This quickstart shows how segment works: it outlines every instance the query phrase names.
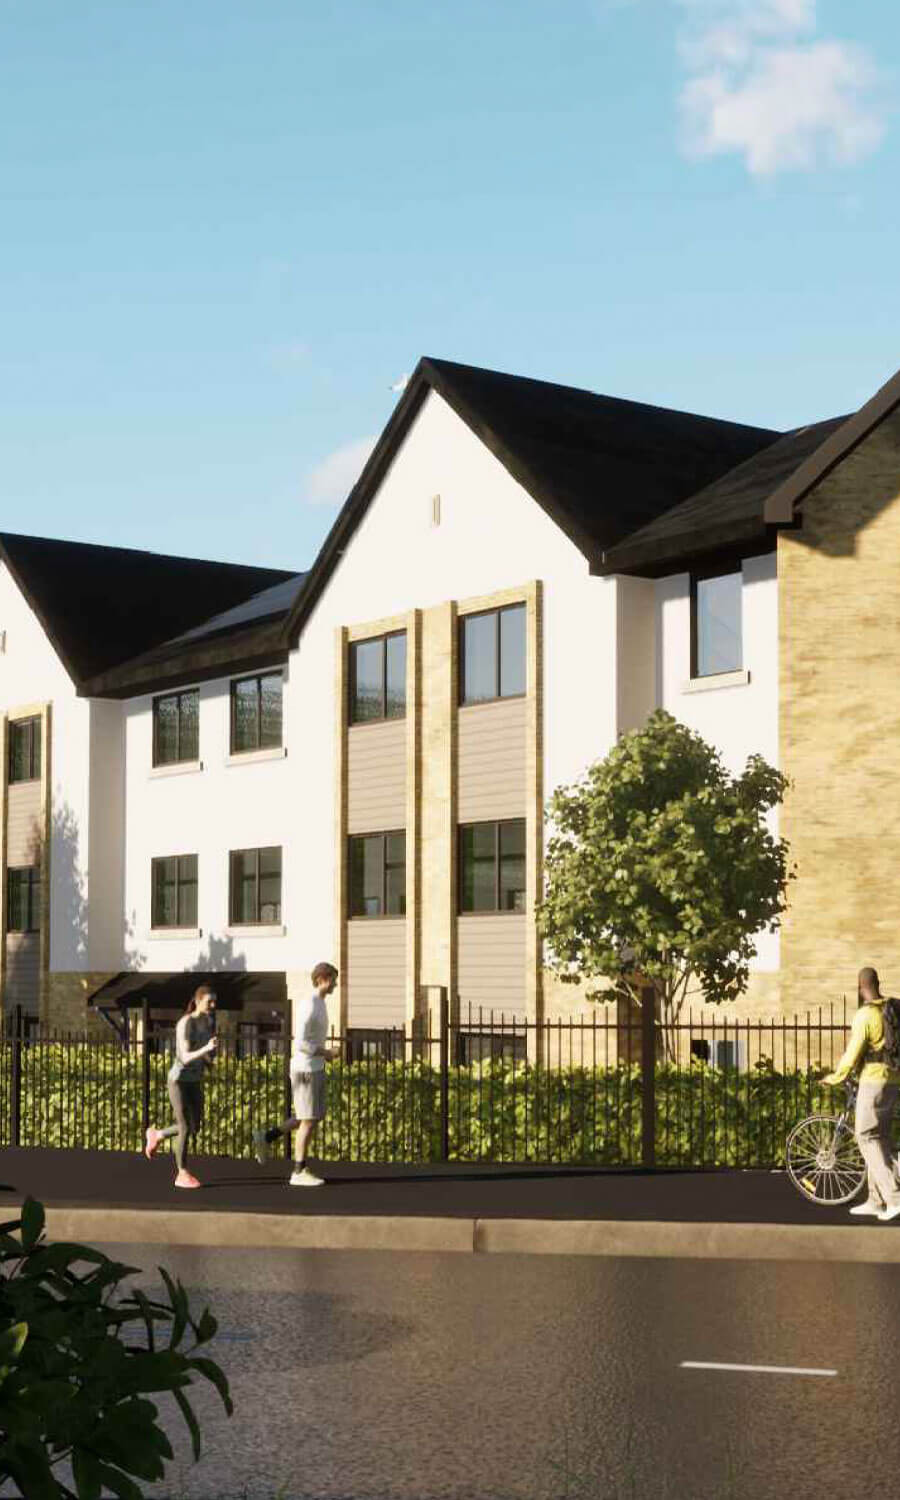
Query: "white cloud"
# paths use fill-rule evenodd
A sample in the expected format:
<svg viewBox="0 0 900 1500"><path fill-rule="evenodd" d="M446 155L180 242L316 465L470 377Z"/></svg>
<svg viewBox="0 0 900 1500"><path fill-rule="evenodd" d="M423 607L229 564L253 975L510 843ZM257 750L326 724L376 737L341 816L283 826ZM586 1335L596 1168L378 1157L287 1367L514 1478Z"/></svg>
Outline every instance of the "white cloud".
<svg viewBox="0 0 900 1500"><path fill-rule="evenodd" d="M358 478L377 440L374 435L346 443L330 454L308 473L305 483L305 498L309 504L335 506L343 503Z"/></svg>
<svg viewBox="0 0 900 1500"><path fill-rule="evenodd" d="M678 49L687 75L679 98L685 150L694 157L738 152L753 175L770 176L783 169L811 168L822 158L841 165L855 161L876 149L885 131L878 69L865 49L852 43L817 36L816 0L675 0L686 18Z"/></svg>

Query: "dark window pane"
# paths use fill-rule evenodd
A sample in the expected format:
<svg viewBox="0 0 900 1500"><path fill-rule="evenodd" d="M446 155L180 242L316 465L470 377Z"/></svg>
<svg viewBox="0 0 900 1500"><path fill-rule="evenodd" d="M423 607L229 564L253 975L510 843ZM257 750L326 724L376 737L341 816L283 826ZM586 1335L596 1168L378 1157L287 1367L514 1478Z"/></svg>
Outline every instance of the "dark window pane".
<svg viewBox="0 0 900 1500"><path fill-rule="evenodd" d="M351 916L381 916L384 840L382 835L350 838Z"/></svg>
<svg viewBox="0 0 900 1500"><path fill-rule="evenodd" d="M183 761L193 761L199 759L199 694L196 690L180 694L179 759Z"/></svg>
<svg viewBox="0 0 900 1500"><path fill-rule="evenodd" d="M173 763L178 760L178 696L159 698L155 703L155 740L154 763L158 765Z"/></svg>
<svg viewBox="0 0 900 1500"><path fill-rule="evenodd" d="M257 855L255 850L233 852L231 862L232 901L231 900L232 920L235 925L251 923L257 921Z"/></svg>
<svg viewBox="0 0 900 1500"><path fill-rule="evenodd" d="M396 832L385 836L385 890L386 914L390 916L404 916L406 911L405 833Z"/></svg>
<svg viewBox="0 0 900 1500"><path fill-rule="evenodd" d="M259 850L259 919L261 923L276 923L281 921L281 847L271 847Z"/></svg>
<svg viewBox="0 0 900 1500"><path fill-rule="evenodd" d="M469 703L492 700L497 697L497 674L496 643L497 621L496 612L463 618L462 624L462 702Z"/></svg>
<svg viewBox="0 0 900 1500"><path fill-rule="evenodd" d="M26 913L26 902L22 897L27 895L22 879L23 871L11 868L8 872L7 925L9 931L18 932L25 930Z"/></svg>
<svg viewBox="0 0 900 1500"><path fill-rule="evenodd" d="M524 694L526 690L526 612L524 604L500 611L500 697L506 697Z"/></svg>
<svg viewBox="0 0 900 1500"><path fill-rule="evenodd" d="M385 857L387 866L405 865L406 849L406 838L405 831L385 834L386 848Z"/></svg>
<svg viewBox="0 0 900 1500"><path fill-rule="evenodd" d="M233 701L233 740L232 749L238 753L259 748L258 725L258 705L259 699L258 684L255 678L234 683L232 687Z"/></svg>
<svg viewBox="0 0 900 1500"><path fill-rule="evenodd" d="M188 928L197 927L197 855L181 856L178 861L178 926Z"/></svg>
<svg viewBox="0 0 900 1500"><path fill-rule="evenodd" d="M738 572L715 578L698 580L696 590L697 675L702 676L738 670L742 667L742 621L741 598L742 573Z"/></svg>
<svg viewBox="0 0 900 1500"><path fill-rule="evenodd" d="M260 748L276 748L282 746L282 673L265 675L260 681L261 709L261 727Z"/></svg>
<svg viewBox="0 0 900 1500"><path fill-rule="evenodd" d="M30 895L29 930L36 931L40 930L42 917L41 906L41 888L40 869L36 867L29 872L30 878Z"/></svg>
<svg viewBox="0 0 900 1500"><path fill-rule="evenodd" d="M32 737L31 750L31 779L39 779L41 774L41 721L35 718L32 722L31 733Z"/></svg>
<svg viewBox="0 0 900 1500"><path fill-rule="evenodd" d="M406 702L406 633L391 636L386 639L386 718L401 718L405 716Z"/></svg>
<svg viewBox="0 0 900 1500"><path fill-rule="evenodd" d="M496 909L496 865L495 834L496 824L481 824L462 828L460 841L462 874L461 885L461 910L468 912Z"/></svg>
<svg viewBox="0 0 900 1500"><path fill-rule="evenodd" d="M153 893L151 922L153 927L163 927L176 926L178 922L177 882L178 870L178 858L161 858L152 862Z"/></svg>
<svg viewBox="0 0 900 1500"><path fill-rule="evenodd" d="M38 779L40 775L40 721L31 719L20 721L11 721L9 727L9 779L10 783Z"/></svg>
<svg viewBox="0 0 900 1500"><path fill-rule="evenodd" d="M525 858L516 856L512 857L508 856L500 860L500 910L525 912Z"/></svg>
<svg viewBox="0 0 900 1500"><path fill-rule="evenodd" d="M501 858L512 856L525 857L525 850L526 824L524 818L501 823L499 828L500 848Z"/></svg>
<svg viewBox="0 0 900 1500"><path fill-rule="evenodd" d="M351 647L351 679L353 686L353 699L351 705L351 722L365 722L383 718L383 704L384 640L380 639L354 643Z"/></svg>

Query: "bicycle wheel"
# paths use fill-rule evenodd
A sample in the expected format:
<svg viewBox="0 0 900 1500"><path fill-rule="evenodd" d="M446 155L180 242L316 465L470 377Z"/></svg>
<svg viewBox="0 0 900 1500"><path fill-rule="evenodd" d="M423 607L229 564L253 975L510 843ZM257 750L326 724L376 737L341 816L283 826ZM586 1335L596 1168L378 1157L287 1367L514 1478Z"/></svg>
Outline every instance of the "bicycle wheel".
<svg viewBox="0 0 900 1500"><path fill-rule="evenodd" d="M814 1115L798 1123L791 1132L786 1142L786 1167L792 1184L808 1200L822 1205L831 1206L847 1203L857 1196L866 1179L866 1169L852 1130L842 1117L827 1115Z"/></svg>

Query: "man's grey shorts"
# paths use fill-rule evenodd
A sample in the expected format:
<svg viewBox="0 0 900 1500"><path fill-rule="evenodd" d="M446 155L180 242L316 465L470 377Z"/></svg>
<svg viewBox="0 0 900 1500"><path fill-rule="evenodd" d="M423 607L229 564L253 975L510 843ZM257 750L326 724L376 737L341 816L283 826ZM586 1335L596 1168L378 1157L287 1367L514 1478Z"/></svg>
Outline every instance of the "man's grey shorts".
<svg viewBox="0 0 900 1500"><path fill-rule="evenodd" d="M291 1071L293 1117L300 1120L318 1120L323 1118L326 1112L326 1077L324 1069L311 1072Z"/></svg>

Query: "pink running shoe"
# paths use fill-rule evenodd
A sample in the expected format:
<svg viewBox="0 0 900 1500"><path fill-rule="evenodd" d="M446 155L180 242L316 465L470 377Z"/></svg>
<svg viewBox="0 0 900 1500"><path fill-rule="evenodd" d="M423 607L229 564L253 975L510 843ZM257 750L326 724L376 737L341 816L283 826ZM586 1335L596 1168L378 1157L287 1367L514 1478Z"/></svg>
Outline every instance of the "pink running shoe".
<svg viewBox="0 0 900 1500"><path fill-rule="evenodd" d="M177 1175L174 1182L175 1188L182 1188L195 1189L201 1186L199 1182L191 1173L186 1170L182 1170Z"/></svg>
<svg viewBox="0 0 900 1500"><path fill-rule="evenodd" d="M153 1157L162 1139L162 1132L155 1127L150 1126L146 1132L144 1153L149 1160Z"/></svg>

